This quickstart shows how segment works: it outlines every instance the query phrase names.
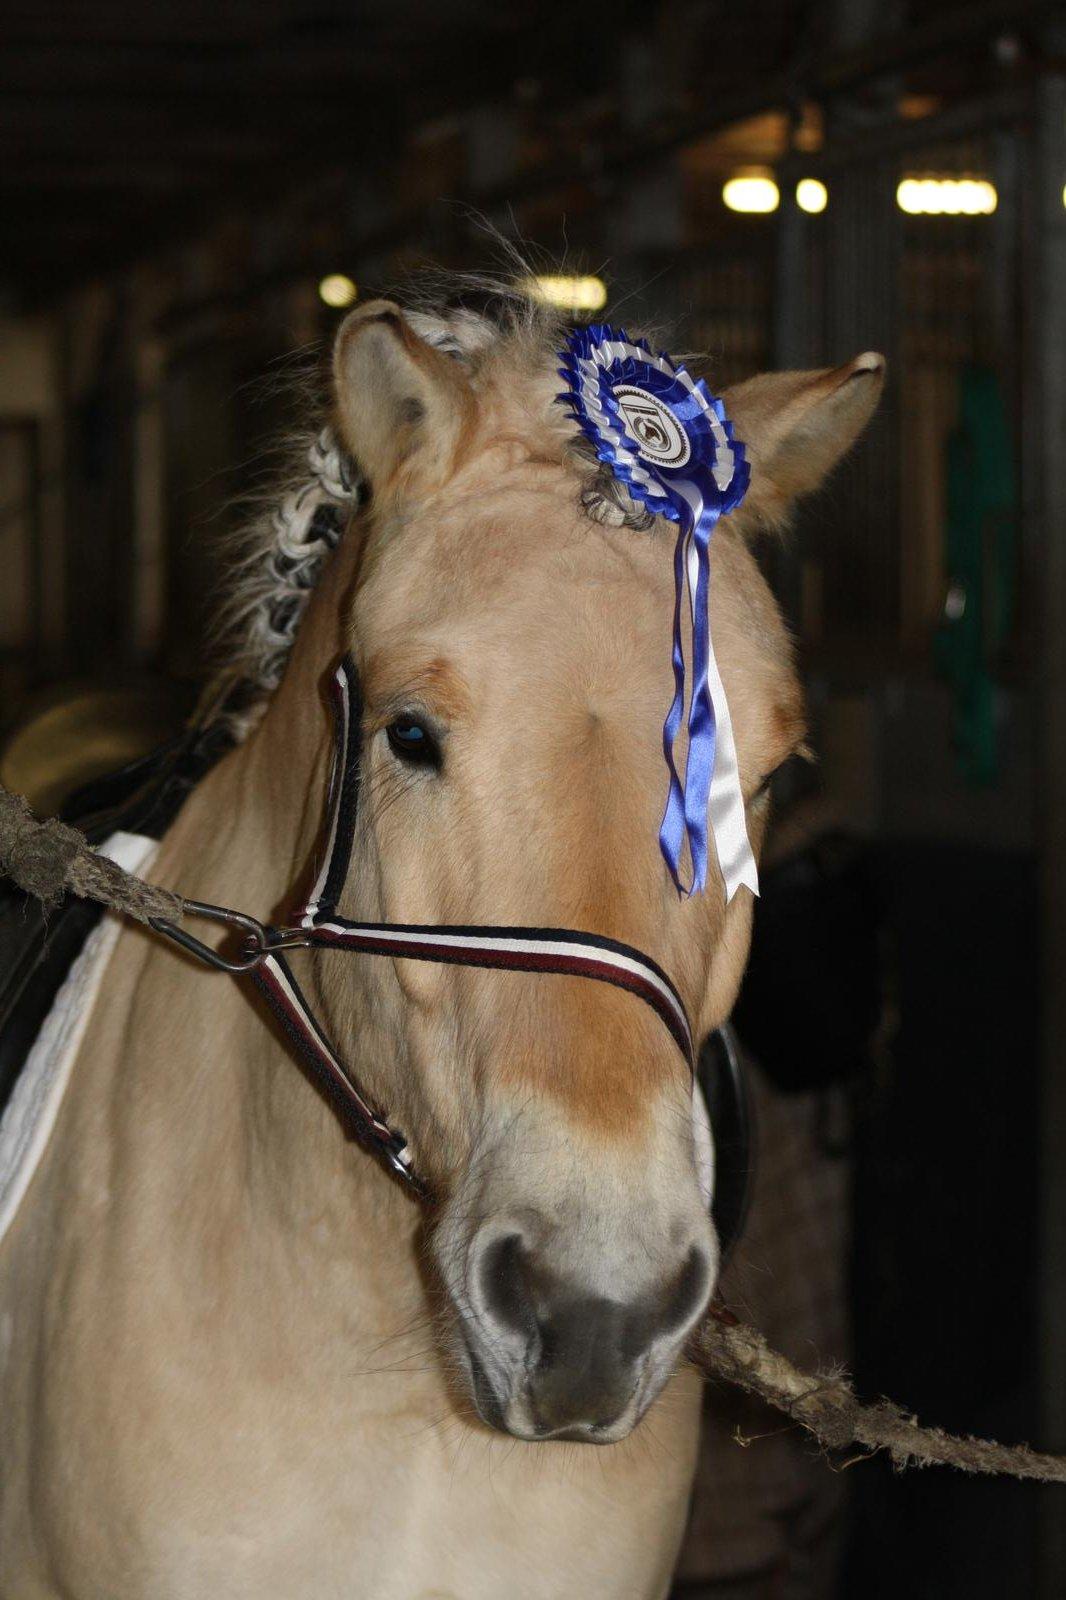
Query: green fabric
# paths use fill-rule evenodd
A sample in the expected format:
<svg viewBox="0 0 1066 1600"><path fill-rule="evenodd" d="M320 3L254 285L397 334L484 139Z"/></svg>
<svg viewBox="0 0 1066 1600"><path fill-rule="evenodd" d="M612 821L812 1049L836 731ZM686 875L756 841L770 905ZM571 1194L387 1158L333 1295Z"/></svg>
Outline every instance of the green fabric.
<svg viewBox="0 0 1066 1600"><path fill-rule="evenodd" d="M1016 558L1016 485L1011 436L998 378L990 369L968 368L960 376L959 422L947 444L947 512L945 550L949 586L965 600L961 616L944 618L935 641L935 662L954 692L953 733L960 769L973 785L989 785L998 774L995 706L996 670L1014 611Z"/></svg>

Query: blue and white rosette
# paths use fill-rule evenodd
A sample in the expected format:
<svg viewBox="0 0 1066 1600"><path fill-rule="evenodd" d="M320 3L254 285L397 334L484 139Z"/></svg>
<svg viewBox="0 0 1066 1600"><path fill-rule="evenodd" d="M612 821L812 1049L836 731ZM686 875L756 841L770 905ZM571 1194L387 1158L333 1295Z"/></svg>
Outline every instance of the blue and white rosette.
<svg viewBox="0 0 1066 1600"><path fill-rule="evenodd" d="M672 653L675 693L663 726L663 746L669 777L668 796L659 835L662 852L678 888L688 895L706 888L709 836L712 832L728 903L742 883L758 893L757 871L748 836L734 738L724 688L714 656L709 619L710 537L719 518L739 506L751 477L742 442L736 440L720 399L665 355L607 325L592 325L569 334L559 371L568 388L559 398L593 444L599 458L623 481L634 499L680 525L675 552L675 600ZM673 754L685 715L686 681L682 610L686 585L692 617L691 686L688 695L688 749L683 782ZM682 855L687 838L693 877L687 888L682 880Z"/></svg>

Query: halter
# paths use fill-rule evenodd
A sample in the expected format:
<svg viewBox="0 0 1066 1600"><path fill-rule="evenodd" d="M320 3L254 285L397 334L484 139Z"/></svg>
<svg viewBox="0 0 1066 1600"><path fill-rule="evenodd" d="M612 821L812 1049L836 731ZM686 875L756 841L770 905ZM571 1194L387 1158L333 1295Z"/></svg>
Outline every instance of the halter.
<svg viewBox="0 0 1066 1600"><path fill-rule="evenodd" d="M472 967L582 977L616 985L643 1000L661 1018L691 1069L695 1067L693 1033L683 1001L668 975L649 957L628 944L572 929L512 926L418 925L350 921L337 915L335 907L347 879L357 818L361 772L361 694L354 662L345 655L331 681L331 706L334 722L334 756L327 803L328 825L324 858L310 896L284 925L266 925L243 913L197 901L184 901L187 912L234 927L246 936L242 950L233 959L222 955L173 923L155 918L153 928L208 964L237 975L250 974L286 1034L329 1099L387 1166L422 1196L427 1187L413 1169L406 1138L372 1107L352 1078L318 1022L284 954L292 948L320 947Z"/></svg>

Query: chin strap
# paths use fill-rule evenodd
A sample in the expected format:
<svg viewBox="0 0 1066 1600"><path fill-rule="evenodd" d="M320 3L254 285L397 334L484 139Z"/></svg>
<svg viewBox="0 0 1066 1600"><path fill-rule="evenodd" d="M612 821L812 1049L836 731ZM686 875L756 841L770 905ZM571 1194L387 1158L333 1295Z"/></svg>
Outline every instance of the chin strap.
<svg viewBox="0 0 1066 1600"><path fill-rule="evenodd" d="M379 1116L358 1089L325 1035L282 952L267 952L253 971L253 980L288 1038L331 1102L364 1143L381 1156L387 1166L425 1198L428 1190L413 1170L406 1138Z"/></svg>

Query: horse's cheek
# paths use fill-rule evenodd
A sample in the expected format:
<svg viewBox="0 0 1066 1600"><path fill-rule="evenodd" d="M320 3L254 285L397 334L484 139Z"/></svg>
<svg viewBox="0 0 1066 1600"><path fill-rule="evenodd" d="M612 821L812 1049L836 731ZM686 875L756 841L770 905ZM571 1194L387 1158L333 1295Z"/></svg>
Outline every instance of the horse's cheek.
<svg viewBox="0 0 1066 1600"><path fill-rule="evenodd" d="M721 932L711 962L708 982L699 1016L698 1037L704 1038L727 1020L735 1003L750 949L754 901L746 889L741 887L726 910Z"/></svg>

